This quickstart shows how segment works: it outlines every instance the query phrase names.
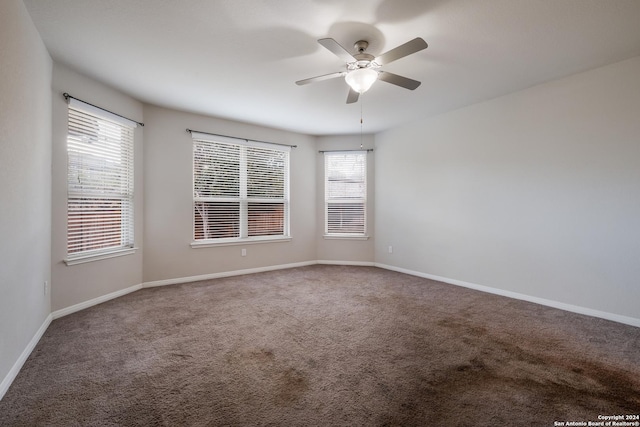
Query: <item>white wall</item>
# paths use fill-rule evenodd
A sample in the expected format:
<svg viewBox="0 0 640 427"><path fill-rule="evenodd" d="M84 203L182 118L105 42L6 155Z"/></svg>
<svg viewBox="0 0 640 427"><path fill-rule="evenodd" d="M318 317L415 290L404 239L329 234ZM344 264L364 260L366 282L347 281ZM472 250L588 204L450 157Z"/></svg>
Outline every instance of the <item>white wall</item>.
<svg viewBox="0 0 640 427"><path fill-rule="evenodd" d="M135 244L138 249L135 254L69 266L62 261L67 257L66 244L67 225L66 221L67 205L67 160L66 141L68 129L68 105L62 94L66 92L77 98L137 121L144 122L142 103L94 80L78 73L56 62L53 69L53 168L52 189L53 193L52 218L52 310L59 310L137 285L142 284L143 218L143 149L144 127L137 126L134 137L134 232Z"/></svg>
<svg viewBox="0 0 640 427"><path fill-rule="evenodd" d="M52 62L21 0L3 0L0 4L0 267L0 399L19 368L21 355L50 313L50 294L44 294L44 281L50 281L51 187L51 74Z"/></svg>
<svg viewBox="0 0 640 427"><path fill-rule="evenodd" d="M373 263L374 259L375 217L374 205L375 189L375 153L370 151L367 155L367 226L368 240L330 239L323 238L324 230L324 156L316 151L316 189L317 195L316 202L317 208L316 215L318 220L315 226L315 231L317 238L317 259L321 261L356 263ZM317 138L317 150L342 150L359 149L361 142L363 149L374 148L374 135L364 135L344 135L342 136L321 136Z"/></svg>
<svg viewBox="0 0 640 427"><path fill-rule="evenodd" d="M144 282L155 282L241 270L312 261L316 259L314 230L316 221L315 198L316 194L315 173L315 138L299 134L146 105L145 114L146 121L144 166L145 198L144 239L145 243L144 266ZM291 241L285 242L203 248L190 248L193 234L192 193L192 139L186 128L200 131L294 145L299 147L291 149ZM241 257L241 248L247 248L247 256Z"/></svg>
<svg viewBox="0 0 640 427"><path fill-rule="evenodd" d="M640 319L640 118L640 57L632 59L533 87L523 91L384 132L376 136L376 261L383 264L624 316ZM394 245L394 254L387 254L387 245Z"/></svg>

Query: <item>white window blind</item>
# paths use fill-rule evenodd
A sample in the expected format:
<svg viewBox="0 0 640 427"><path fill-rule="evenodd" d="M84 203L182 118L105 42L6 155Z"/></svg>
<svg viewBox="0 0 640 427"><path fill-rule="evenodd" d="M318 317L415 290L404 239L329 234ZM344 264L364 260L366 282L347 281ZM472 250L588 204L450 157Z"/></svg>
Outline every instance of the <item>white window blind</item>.
<svg viewBox="0 0 640 427"><path fill-rule="evenodd" d="M67 149L68 155L68 175L67 252L70 260L87 256L97 255L127 248L133 248L134 242L133 217L133 183L134 125L124 121L114 121L110 114L101 115L89 108L85 109L81 102L71 102L69 106Z"/></svg>
<svg viewBox="0 0 640 427"><path fill-rule="evenodd" d="M325 152L325 231L326 235L364 236L366 232L366 152Z"/></svg>
<svg viewBox="0 0 640 427"><path fill-rule="evenodd" d="M276 236L289 237L289 148L259 144L230 142L222 137L216 137L214 141L204 134L193 132L194 204L194 241L211 241L260 240Z"/></svg>

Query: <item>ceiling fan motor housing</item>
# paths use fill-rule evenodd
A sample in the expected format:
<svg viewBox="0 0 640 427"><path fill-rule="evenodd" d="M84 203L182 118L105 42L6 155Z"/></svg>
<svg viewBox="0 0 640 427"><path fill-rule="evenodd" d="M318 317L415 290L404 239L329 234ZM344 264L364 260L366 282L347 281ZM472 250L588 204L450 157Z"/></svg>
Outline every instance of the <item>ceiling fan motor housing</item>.
<svg viewBox="0 0 640 427"><path fill-rule="evenodd" d="M347 68L350 70L361 68L379 68L380 66L374 62L375 57L365 52L369 44L367 41L361 40L354 43L354 48L358 53L352 56L358 61L352 62L347 64Z"/></svg>
<svg viewBox="0 0 640 427"><path fill-rule="evenodd" d="M358 40L354 45L354 47L358 53L364 53L368 47L369 43L368 42L363 40Z"/></svg>

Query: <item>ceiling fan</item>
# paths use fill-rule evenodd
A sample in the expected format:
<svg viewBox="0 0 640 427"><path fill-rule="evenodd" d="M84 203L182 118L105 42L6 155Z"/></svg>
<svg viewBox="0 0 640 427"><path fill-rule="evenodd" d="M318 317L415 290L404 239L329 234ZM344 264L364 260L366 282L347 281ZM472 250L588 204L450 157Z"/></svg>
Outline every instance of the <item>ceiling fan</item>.
<svg viewBox="0 0 640 427"><path fill-rule="evenodd" d="M422 83L415 80L385 71L380 70L381 67L399 59L427 48L428 44L422 39L418 37L391 50L377 57L365 52L369 43L363 40L358 41L354 44L355 54L350 53L332 38L325 38L317 40L321 45L346 62L346 70L297 81L296 85L305 85L311 83L339 77L344 77L350 88L347 98L347 104L357 102L359 95L367 91L377 79L411 90L415 90Z"/></svg>

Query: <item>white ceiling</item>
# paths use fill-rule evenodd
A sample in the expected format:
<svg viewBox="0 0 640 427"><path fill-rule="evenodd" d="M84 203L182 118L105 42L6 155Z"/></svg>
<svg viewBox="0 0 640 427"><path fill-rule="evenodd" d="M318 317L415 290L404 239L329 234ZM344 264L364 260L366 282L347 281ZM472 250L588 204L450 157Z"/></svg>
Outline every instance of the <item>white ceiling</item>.
<svg viewBox="0 0 640 427"><path fill-rule="evenodd" d="M360 109L363 109L364 133L378 132L414 119L433 115L516 91L548 80L640 55L640 0L181 0L24 0L30 14L54 60L151 104L315 135L360 133ZM348 50L359 39L370 41L368 52L377 55L419 36L426 40L430 47L382 68L423 82L417 90L411 91L379 81L355 104L345 104L348 88L341 78L299 87L294 81L345 69L343 62L316 42L319 38L332 37Z"/></svg>

